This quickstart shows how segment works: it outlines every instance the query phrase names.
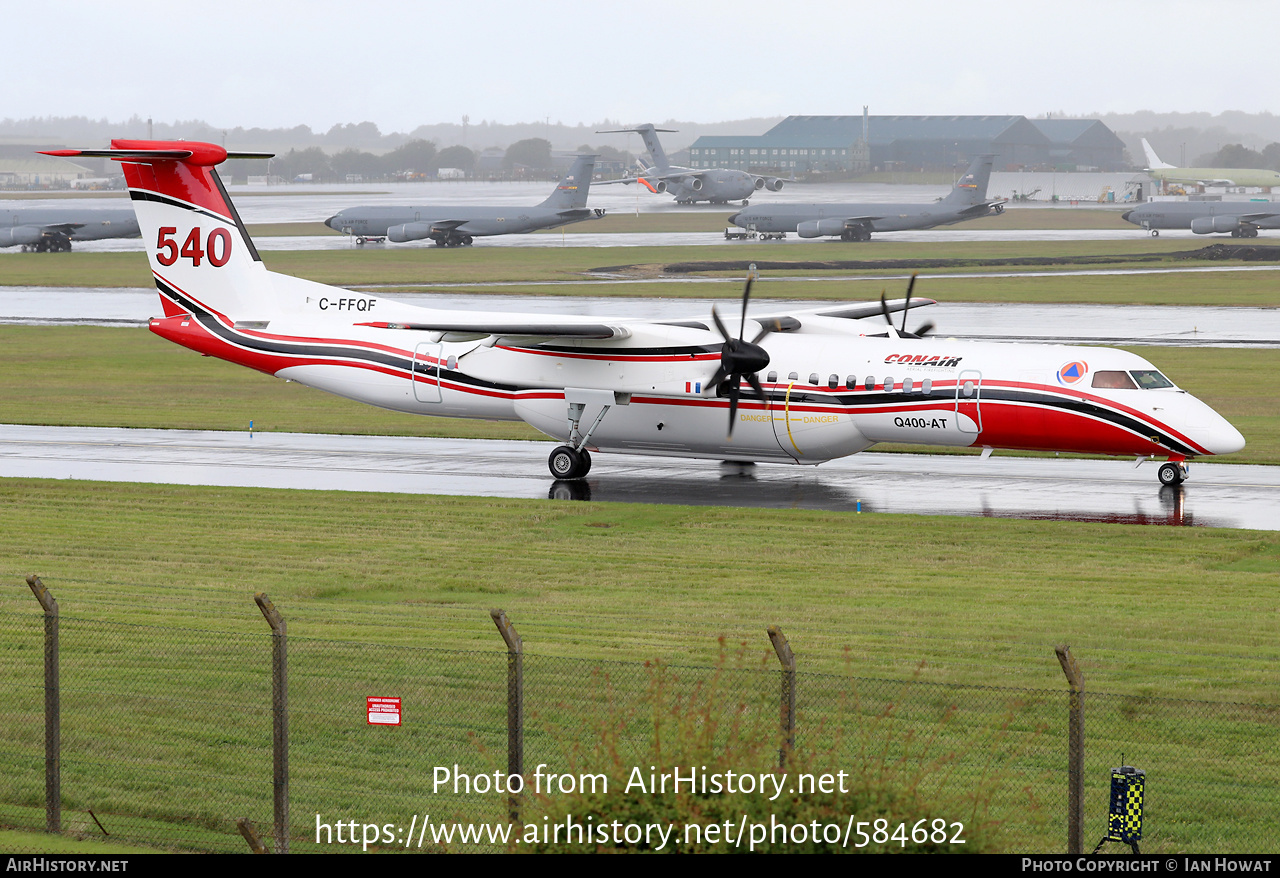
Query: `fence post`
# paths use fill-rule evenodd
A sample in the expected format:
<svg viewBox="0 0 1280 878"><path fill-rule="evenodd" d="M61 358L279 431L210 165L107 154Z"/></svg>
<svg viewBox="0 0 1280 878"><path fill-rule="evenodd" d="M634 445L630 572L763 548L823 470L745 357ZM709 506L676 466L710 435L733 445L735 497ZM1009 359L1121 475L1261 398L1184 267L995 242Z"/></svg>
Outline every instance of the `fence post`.
<svg viewBox="0 0 1280 878"><path fill-rule="evenodd" d="M1082 672L1067 645L1055 647L1056 654L1069 684L1068 771L1068 821L1067 854L1083 854L1083 793L1084 771L1084 719L1083 710L1084 684Z"/></svg>
<svg viewBox="0 0 1280 878"><path fill-rule="evenodd" d="M285 620L265 593L256 593L253 598L272 630L273 643L272 660L273 760L273 797L275 852L279 854L287 854L289 850L288 735L287 662L287 632Z"/></svg>
<svg viewBox="0 0 1280 878"><path fill-rule="evenodd" d="M60 693L59 670L59 611L57 603L38 576L32 574L25 579L44 610L45 633L44 642L45 698L45 769L46 831L52 833L61 832L60 757Z"/></svg>
<svg viewBox="0 0 1280 878"><path fill-rule="evenodd" d="M507 713L508 755L508 775L523 775L523 652L522 639L502 609L492 609L489 613L508 647ZM519 794L511 793L508 798L509 818L513 824L519 822L521 799Z"/></svg>
<svg viewBox="0 0 1280 878"><path fill-rule="evenodd" d="M785 636L778 626L769 626L767 632L782 666L781 700L780 711L782 740L783 744L779 751L779 769L785 771L788 754L794 749L795 739L796 673L796 660Z"/></svg>

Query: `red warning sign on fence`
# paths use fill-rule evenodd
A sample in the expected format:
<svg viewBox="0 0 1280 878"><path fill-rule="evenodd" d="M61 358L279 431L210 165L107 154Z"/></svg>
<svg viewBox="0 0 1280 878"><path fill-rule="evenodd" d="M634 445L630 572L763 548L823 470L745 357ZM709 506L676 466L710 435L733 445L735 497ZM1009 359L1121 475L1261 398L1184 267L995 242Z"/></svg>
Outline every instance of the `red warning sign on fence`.
<svg viewBox="0 0 1280 878"><path fill-rule="evenodd" d="M367 697L367 708L368 724L389 725L401 725L401 699L397 697Z"/></svg>

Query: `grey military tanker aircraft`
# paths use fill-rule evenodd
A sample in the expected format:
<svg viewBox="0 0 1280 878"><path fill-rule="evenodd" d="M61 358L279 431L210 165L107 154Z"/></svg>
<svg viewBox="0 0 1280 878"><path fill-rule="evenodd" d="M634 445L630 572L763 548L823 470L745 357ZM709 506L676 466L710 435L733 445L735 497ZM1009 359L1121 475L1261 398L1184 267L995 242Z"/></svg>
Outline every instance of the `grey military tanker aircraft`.
<svg viewBox="0 0 1280 878"><path fill-rule="evenodd" d="M1122 213L1122 218L1150 232L1153 237L1158 236L1161 229L1188 229L1197 234L1228 233L1233 237L1256 238L1260 229L1280 229L1280 204L1255 202L1152 202Z"/></svg>
<svg viewBox="0 0 1280 878"><path fill-rule="evenodd" d="M0 210L0 248L21 245L23 251L48 252L71 251L73 242L116 238L140 237L139 226L132 208L116 210L106 209L30 208L13 210Z"/></svg>
<svg viewBox="0 0 1280 878"><path fill-rule="evenodd" d="M648 168L643 168L634 177L602 182L597 185L640 183L654 193L670 192L678 203L692 204L699 201L723 204L740 200L745 207L750 197L758 190L780 191L786 181L780 178L753 174L738 169L691 169L671 165L657 137L657 132L670 133L675 129L657 129L650 122L633 128L595 132L600 133L640 133L654 164Z"/></svg>
<svg viewBox="0 0 1280 878"><path fill-rule="evenodd" d="M360 243L371 238L385 238L396 243L430 239L438 246L472 245L474 237L521 233L553 228L575 222L603 218L605 210L585 208L594 169L595 155L580 155L552 194L537 206L499 206L483 207L450 205L438 206L363 206L344 209L324 222L330 228L356 237Z"/></svg>
<svg viewBox="0 0 1280 878"><path fill-rule="evenodd" d="M730 217L729 221L743 228L761 233L778 233L795 232L801 237L839 236L842 241L869 241L873 232L926 229L1003 212L1003 200L987 200L986 193L994 156L984 155L977 157L946 197L932 204L890 203L821 203L764 205L741 211Z"/></svg>

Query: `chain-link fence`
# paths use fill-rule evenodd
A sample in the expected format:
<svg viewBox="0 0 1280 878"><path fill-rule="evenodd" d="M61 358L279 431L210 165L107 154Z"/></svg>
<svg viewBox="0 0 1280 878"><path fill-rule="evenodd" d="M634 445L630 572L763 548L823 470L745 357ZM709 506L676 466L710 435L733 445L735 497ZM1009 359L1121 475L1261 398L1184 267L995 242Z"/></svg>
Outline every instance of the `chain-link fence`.
<svg viewBox="0 0 1280 878"><path fill-rule="evenodd" d="M464 652L291 637L287 637L287 818L290 851L379 850L501 850L511 846L491 837L445 839L441 827L505 825L514 806L524 824L557 814L563 796L582 792L597 776L637 778L644 788L675 766L767 771L843 773L853 785L887 792L912 815L960 823L990 851L1060 852L1066 849L1068 806L1068 690L1031 690L805 673L802 660L794 676L794 712L788 714L788 680L772 650L741 651L705 668L522 655L515 663L506 650ZM57 686L60 753L46 753L45 620L38 611L0 615L0 826L43 830L57 811L62 833L183 850L246 851L236 820L246 818L275 849L273 793L273 633L235 634L60 617ZM1259 852L1280 850L1280 756L1275 747L1280 707L1120 696L1085 691L1084 833L1087 851L1106 830L1108 769L1127 763L1147 771L1144 851ZM367 697L399 698L399 725L370 722ZM515 799L503 789L516 740L527 788ZM58 773L57 803L47 798L49 772Z"/></svg>

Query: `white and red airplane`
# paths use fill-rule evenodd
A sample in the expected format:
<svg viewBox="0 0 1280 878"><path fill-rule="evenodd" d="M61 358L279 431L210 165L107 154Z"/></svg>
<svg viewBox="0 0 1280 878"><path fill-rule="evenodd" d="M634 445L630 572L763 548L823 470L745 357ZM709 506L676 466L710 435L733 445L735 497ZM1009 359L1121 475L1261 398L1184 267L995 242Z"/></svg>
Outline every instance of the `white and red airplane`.
<svg viewBox="0 0 1280 878"><path fill-rule="evenodd" d="M116 140L108 150L58 150L53 155L107 156L122 162L165 316L150 320L151 331L190 349L362 402L398 411L441 416L524 421L564 443L549 455L550 473L559 480L586 476L592 451L813 464L863 451L877 442L1092 453L1166 458L1157 475L1164 485L1184 480L1188 458L1236 452L1245 446L1241 433L1208 406L1176 386L1141 356L1110 348L945 340L905 330L911 299L854 304L747 317L749 281L735 338L712 309L711 320L639 321L427 309L267 271L213 167L229 157L224 148L208 143ZM902 312L902 327L868 326L862 319Z"/></svg>

